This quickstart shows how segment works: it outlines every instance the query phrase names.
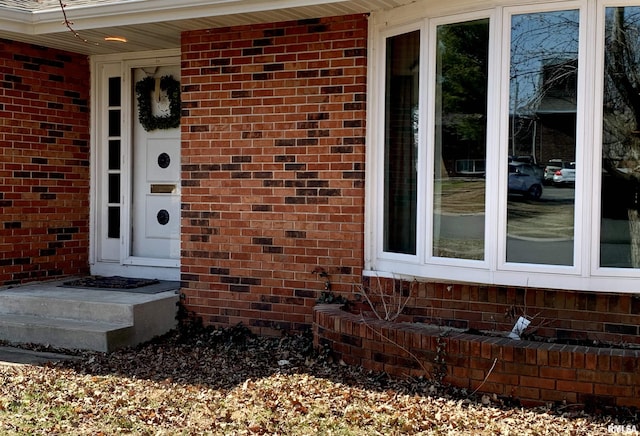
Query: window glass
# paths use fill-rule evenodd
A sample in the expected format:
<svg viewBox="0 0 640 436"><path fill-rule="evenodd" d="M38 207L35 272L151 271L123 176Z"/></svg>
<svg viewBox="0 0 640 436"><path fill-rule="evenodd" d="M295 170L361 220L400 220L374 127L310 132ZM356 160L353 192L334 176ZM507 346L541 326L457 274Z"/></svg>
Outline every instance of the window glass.
<svg viewBox="0 0 640 436"><path fill-rule="evenodd" d="M120 140L109 140L108 145L108 170L120 170L120 161L121 157L120 155L121 147Z"/></svg>
<svg viewBox="0 0 640 436"><path fill-rule="evenodd" d="M108 207L107 226L107 238L120 238L120 207L118 206Z"/></svg>
<svg viewBox="0 0 640 436"><path fill-rule="evenodd" d="M108 105L112 107L116 106L120 106L121 94L121 77L110 77L108 81Z"/></svg>
<svg viewBox="0 0 640 436"><path fill-rule="evenodd" d="M121 111L119 110L108 110L108 135L111 137L115 137L120 136L121 132L121 123L120 125Z"/></svg>
<svg viewBox="0 0 640 436"><path fill-rule="evenodd" d="M486 127L489 26L489 19L438 26L436 46L436 86L434 168L433 256L483 260L484 255Z"/></svg>
<svg viewBox="0 0 640 436"><path fill-rule="evenodd" d="M108 202L113 204L114 203L120 203L120 174L108 174Z"/></svg>
<svg viewBox="0 0 640 436"><path fill-rule="evenodd" d="M509 126L509 167L503 171L508 180L506 255L506 262L563 265L573 265L574 253L574 207L576 166L576 132L579 10L560 11L513 15L511 23Z"/></svg>
<svg viewBox="0 0 640 436"><path fill-rule="evenodd" d="M605 42L602 173L601 196L600 244L600 265L606 267L640 268L640 92L640 7L614 7L606 9Z"/></svg>
<svg viewBox="0 0 640 436"><path fill-rule="evenodd" d="M416 254L417 196L417 178L418 112L420 31L409 33L388 38L386 45L385 87L384 178L384 251L409 254Z"/></svg>
<svg viewBox="0 0 640 436"><path fill-rule="evenodd" d="M107 238L120 238L120 207L115 205L120 204L121 188L120 161L121 141L119 138L121 134L121 109L117 108L121 105L121 77L110 77L108 80L108 102L109 108L107 108L108 118L107 133L112 139L108 140L107 159L108 181L106 198L108 204L104 204L107 209Z"/></svg>

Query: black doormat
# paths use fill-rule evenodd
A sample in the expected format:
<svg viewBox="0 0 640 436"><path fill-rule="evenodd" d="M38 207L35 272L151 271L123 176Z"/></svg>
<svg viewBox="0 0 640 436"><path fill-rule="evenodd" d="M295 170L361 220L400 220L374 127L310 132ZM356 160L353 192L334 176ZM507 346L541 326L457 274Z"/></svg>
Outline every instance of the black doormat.
<svg viewBox="0 0 640 436"><path fill-rule="evenodd" d="M93 289L117 291L123 291L139 293L157 293L178 288L178 282L172 282L160 281L156 279L148 279L132 278L117 276L89 276L65 282L59 286L64 287L86 289Z"/></svg>

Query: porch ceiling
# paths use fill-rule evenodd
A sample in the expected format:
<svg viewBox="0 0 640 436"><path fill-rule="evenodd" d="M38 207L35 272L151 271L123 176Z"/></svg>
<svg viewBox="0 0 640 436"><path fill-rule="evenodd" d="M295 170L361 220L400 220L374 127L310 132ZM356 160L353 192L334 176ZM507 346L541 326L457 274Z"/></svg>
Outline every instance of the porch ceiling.
<svg viewBox="0 0 640 436"><path fill-rule="evenodd" d="M392 9L413 0L221 0L214 1L206 0L79 0L69 3L64 10L71 25L80 37L76 37L65 25L62 11L58 0L0 0L0 38L8 39L90 55L117 53L178 48L180 44L180 35L183 31L270 22L275 22L368 12L384 9ZM103 39L108 36L121 36L127 39L127 43L107 42Z"/></svg>

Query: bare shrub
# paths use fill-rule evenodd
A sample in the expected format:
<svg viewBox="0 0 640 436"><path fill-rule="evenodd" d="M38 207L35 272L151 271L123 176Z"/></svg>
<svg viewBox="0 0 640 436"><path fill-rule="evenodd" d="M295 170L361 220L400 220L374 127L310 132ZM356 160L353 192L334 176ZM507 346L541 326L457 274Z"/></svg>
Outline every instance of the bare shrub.
<svg viewBox="0 0 640 436"><path fill-rule="evenodd" d="M395 277L389 280L377 277L370 277L367 284L358 285L358 291L355 295L360 295L368 304L378 319L388 321L395 321L403 312L410 299L412 298L413 291L418 282L415 279L411 282L396 279Z"/></svg>

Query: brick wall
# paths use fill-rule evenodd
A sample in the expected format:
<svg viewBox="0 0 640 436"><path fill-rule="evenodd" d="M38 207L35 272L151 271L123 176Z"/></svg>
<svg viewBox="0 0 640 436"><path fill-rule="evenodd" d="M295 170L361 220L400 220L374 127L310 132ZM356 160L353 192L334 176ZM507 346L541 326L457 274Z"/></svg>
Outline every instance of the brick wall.
<svg viewBox="0 0 640 436"><path fill-rule="evenodd" d="M640 408L640 351L636 349L619 349L545 343L541 342L475 335L434 325L388 322L341 310L340 305L317 305L314 311L314 338L316 346L330 347L336 357L350 364L403 377L412 376L432 377L445 383L464 388L469 392L492 393L508 401L517 401L527 406L555 403L581 404L593 412L616 407Z"/></svg>
<svg viewBox="0 0 640 436"><path fill-rule="evenodd" d="M274 333L276 329L301 329L312 325L312 308L328 280L319 273L326 272L333 291L348 292L360 278L363 260L364 206L364 160L367 17L352 16L186 32L182 38L183 119L182 124L182 278L187 307L203 317L205 323L233 325L242 322L260 333Z"/></svg>
<svg viewBox="0 0 640 436"><path fill-rule="evenodd" d="M633 294L624 294L496 286L456 283L416 282L410 283L397 280L392 284L376 279L365 279L365 284L373 295L380 295L378 290L387 285L387 292L393 285L408 297L407 304L397 321L402 322L423 323L469 330L509 332L519 317L524 316L532 320L526 332L527 337L532 339L568 343L578 345L583 344L596 345L601 344L634 345L640 347L640 296Z"/></svg>
<svg viewBox="0 0 640 436"><path fill-rule="evenodd" d="M88 272L89 217L89 113L90 77L88 59L82 56L46 48L0 40L0 159L0 285L14 284L33 280Z"/></svg>

